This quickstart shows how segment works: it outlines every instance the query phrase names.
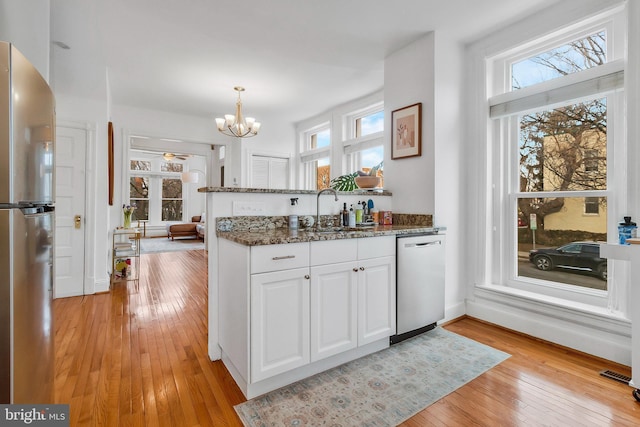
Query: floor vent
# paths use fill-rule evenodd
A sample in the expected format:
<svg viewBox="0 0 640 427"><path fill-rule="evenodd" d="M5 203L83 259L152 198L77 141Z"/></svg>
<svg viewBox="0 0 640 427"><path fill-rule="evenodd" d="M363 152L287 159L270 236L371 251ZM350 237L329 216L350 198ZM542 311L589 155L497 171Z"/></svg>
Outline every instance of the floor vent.
<svg viewBox="0 0 640 427"><path fill-rule="evenodd" d="M605 370L600 372L600 375L620 382L624 383L628 385L631 380L631 377L609 370Z"/></svg>

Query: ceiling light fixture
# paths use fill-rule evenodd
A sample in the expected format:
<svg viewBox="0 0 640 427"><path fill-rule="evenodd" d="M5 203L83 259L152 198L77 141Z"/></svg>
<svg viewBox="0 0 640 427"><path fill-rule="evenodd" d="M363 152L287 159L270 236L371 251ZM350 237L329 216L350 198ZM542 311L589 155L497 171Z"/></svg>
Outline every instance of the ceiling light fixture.
<svg viewBox="0 0 640 427"><path fill-rule="evenodd" d="M222 118L216 118L216 122L218 130L225 135L242 138L255 136L259 131L261 124L251 117L244 118L242 114L242 104L240 96L240 93L245 90L243 87L237 86L233 89L238 92L238 98L236 104L236 115L227 114Z"/></svg>

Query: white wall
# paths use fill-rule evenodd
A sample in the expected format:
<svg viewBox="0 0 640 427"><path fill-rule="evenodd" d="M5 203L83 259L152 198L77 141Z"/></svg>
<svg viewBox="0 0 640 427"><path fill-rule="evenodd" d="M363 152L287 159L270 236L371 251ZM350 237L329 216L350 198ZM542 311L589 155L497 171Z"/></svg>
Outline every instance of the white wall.
<svg viewBox="0 0 640 427"><path fill-rule="evenodd" d="M48 83L50 75L49 58L51 46L50 41L50 0L31 0L27 1L5 0L0 0L0 40L11 42L36 68Z"/></svg>
<svg viewBox="0 0 640 427"><path fill-rule="evenodd" d="M466 202L469 190L465 185L463 126L464 122L463 102L464 62L464 49L451 34L444 32L435 32L434 65L435 70L434 87L434 143L433 156L434 182L434 225L447 226L445 305L445 315L447 320L465 315L466 277L466 260L464 256L466 245L466 236L470 231L466 226L469 211Z"/></svg>
<svg viewBox="0 0 640 427"><path fill-rule="evenodd" d="M464 50L451 35L443 32L432 32L386 58L384 95L385 111L385 187L392 191L394 212L434 214L434 225L447 227L445 309L445 321L465 314L465 297L466 289L464 252L465 244L465 205L467 190L464 185L462 126L464 122L462 110L463 64ZM391 131L387 128L391 125L392 111L418 102L422 102L422 156L391 160Z"/></svg>
<svg viewBox="0 0 640 427"><path fill-rule="evenodd" d="M384 78L385 149L384 162L385 187L391 190L394 196L394 208L398 213L431 214L435 211L434 179L435 175L435 133L434 124L435 76L434 72L435 36L432 32L402 49L390 55L385 59ZM392 111L418 102L422 102L422 156L391 160L391 131L387 129L391 126Z"/></svg>

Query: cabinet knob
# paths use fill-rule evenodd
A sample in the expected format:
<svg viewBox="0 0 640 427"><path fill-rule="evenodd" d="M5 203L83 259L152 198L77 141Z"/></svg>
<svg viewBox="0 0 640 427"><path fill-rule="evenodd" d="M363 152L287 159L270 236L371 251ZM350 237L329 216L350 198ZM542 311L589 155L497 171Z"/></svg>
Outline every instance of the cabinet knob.
<svg viewBox="0 0 640 427"><path fill-rule="evenodd" d="M358 268L353 268L353 271L356 272L358 271Z"/></svg>
<svg viewBox="0 0 640 427"><path fill-rule="evenodd" d="M310 276L309 275L305 275L304 278L306 279L310 279Z"/></svg>
<svg viewBox="0 0 640 427"><path fill-rule="evenodd" d="M363 267L358 268L362 271L363 271L366 269Z"/></svg>

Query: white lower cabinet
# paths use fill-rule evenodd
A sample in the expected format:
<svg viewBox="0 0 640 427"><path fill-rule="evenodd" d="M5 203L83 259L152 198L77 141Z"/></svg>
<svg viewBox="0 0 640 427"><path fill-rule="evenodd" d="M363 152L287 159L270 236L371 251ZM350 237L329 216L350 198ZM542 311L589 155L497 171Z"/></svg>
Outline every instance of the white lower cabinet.
<svg viewBox="0 0 640 427"><path fill-rule="evenodd" d="M247 398L253 397L354 359L388 347L388 337L395 333L395 236L247 247L227 240L219 239L219 334L223 361Z"/></svg>
<svg viewBox="0 0 640 427"><path fill-rule="evenodd" d="M340 353L356 347L358 343L357 336L357 283L357 262L348 262L347 263L331 264L311 267L311 360L314 361Z"/></svg>
<svg viewBox="0 0 640 427"><path fill-rule="evenodd" d="M309 363L310 359L309 341L310 337L309 329L310 309L308 268L295 269L251 275L251 308L250 312L251 348L251 381L255 382L290 370Z"/></svg>
<svg viewBox="0 0 640 427"><path fill-rule="evenodd" d="M363 345L395 334L396 328L396 314L395 257L388 256L363 260L359 260L358 265L359 272L358 277L358 345Z"/></svg>

